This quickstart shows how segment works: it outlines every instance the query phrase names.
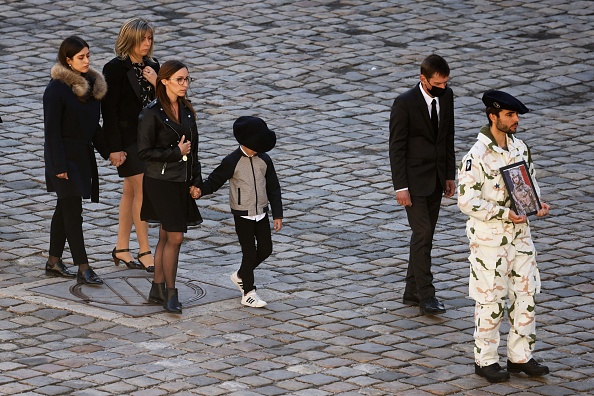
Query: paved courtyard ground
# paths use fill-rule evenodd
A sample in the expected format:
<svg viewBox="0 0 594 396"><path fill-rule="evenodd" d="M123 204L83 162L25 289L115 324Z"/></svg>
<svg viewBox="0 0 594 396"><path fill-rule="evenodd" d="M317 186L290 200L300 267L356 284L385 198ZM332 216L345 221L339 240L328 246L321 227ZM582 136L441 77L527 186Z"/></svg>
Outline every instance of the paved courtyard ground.
<svg viewBox="0 0 594 396"><path fill-rule="evenodd" d="M110 1L0 0L0 217L0 395L304 395L594 395L594 249L592 244L594 220L594 1L355 0ZM240 253L228 208L226 188L198 202L206 222L187 233L180 261L180 292L186 307L180 316L144 304L150 275L114 266L109 254L115 243L121 182L114 168L100 159L101 203L84 205L85 236L92 267L109 282L101 290L77 287L73 281L43 275L55 195L44 191L42 95L61 40L74 33L91 44L92 66L99 70L113 55L114 42L122 22L137 15L146 18L156 26L155 55L159 60L181 59L196 80L189 95L198 112L201 162L206 175L235 147L231 126L239 115L259 115L277 132L278 144L271 153L281 180L285 210L284 228L273 236L275 253L256 272L260 295L270 303L266 309L245 308L228 276L239 267ZM394 98L418 82L419 62L431 52L444 56L452 67L451 86L455 94L457 159L466 154L486 120L480 98L486 89L502 89L520 98L532 111L521 118L518 135L531 146L543 199L554 207L549 217L532 221L543 285L538 301L538 340L536 358L551 367L551 374L540 379L514 375L508 383L491 384L473 374L472 331L473 302L467 298L468 250L463 217L453 199L444 199L434 246L434 270L438 296L449 310L442 316L421 316L417 308L401 305L410 234L404 211L395 204L387 153L389 109ZM150 228L152 246L156 245L157 228ZM500 351L505 364L505 337Z"/></svg>

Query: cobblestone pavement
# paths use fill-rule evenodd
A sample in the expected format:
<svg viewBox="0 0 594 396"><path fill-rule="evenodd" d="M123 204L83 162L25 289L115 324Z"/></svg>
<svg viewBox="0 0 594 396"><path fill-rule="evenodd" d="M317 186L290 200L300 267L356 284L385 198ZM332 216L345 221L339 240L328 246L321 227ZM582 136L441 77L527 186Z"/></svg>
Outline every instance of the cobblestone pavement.
<svg viewBox="0 0 594 396"><path fill-rule="evenodd" d="M594 275L593 262L594 164L594 1L348 0L126 1L0 0L0 207L0 394L45 395L410 395L562 395L594 393ZM132 16L143 16L156 25L156 55L160 61L176 58L186 62L197 81L190 95L198 111L203 169L208 173L235 145L230 128L236 116L249 114L262 116L278 134L278 145L271 153L282 181L286 211L285 227L274 236L275 251L256 273L261 296L270 302L266 309L242 308L238 296L190 306L181 316L158 312L135 317L69 296L73 281L44 277L43 268L47 256L48 230L56 196L44 192L42 95L61 40L74 32L90 42L93 66L99 70L113 55L113 45L121 22ZM532 222L544 289L539 297L537 358L550 366L552 373L542 379L514 375L509 383L493 385L473 374L472 337L473 302L467 298L468 250L463 218L452 199L444 199L434 247L434 267L438 295L449 309L443 317L421 316L417 309L400 304L410 234L403 210L395 205L387 155L389 108L394 97L418 82L418 63L433 51L449 60L455 96L458 160L470 148L485 118L480 97L487 88L506 89L534 111L522 117L519 136L531 144L544 200L553 204L552 216ZM239 249L227 205L226 190L198 202L206 222L188 233L182 249L179 278L234 291L228 276L238 267ZM120 181L113 167L100 160L102 201L98 204L84 203L85 235L92 266L104 277L131 273L112 264L109 254L116 240ZM60 291L56 297L31 290L45 287ZM151 242L156 244L157 229L151 228Z"/></svg>

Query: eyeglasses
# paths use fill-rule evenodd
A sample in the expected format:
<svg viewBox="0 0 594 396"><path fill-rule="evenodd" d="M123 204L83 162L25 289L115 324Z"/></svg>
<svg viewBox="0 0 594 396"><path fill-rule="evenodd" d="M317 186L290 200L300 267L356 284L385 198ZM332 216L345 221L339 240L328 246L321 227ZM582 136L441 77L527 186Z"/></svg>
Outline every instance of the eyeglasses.
<svg viewBox="0 0 594 396"><path fill-rule="evenodd" d="M183 78L184 77L179 77L174 79L170 78L169 81L173 80L177 82L177 84L181 86L186 85L190 85L190 83L194 81L194 79L189 77Z"/></svg>

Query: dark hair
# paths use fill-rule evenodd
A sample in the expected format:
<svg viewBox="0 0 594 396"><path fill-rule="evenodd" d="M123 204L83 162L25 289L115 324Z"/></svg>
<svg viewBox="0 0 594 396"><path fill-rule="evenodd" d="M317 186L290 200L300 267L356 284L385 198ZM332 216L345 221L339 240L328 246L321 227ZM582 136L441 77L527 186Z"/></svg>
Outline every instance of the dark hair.
<svg viewBox="0 0 594 396"><path fill-rule="evenodd" d="M182 62L175 60L168 60L160 68L157 77L156 93L155 96L162 105L167 116L171 119L176 120L171 110L169 98L167 94L165 85L160 81L170 79L175 73L184 68L188 69ZM195 111L187 99L183 97L179 97L178 100L191 110L195 117Z"/></svg>
<svg viewBox="0 0 594 396"><path fill-rule="evenodd" d="M448 64L445 59L438 55L432 54L427 57L422 61L421 66L421 74L428 80L436 74L444 77L448 77L450 73L450 69Z"/></svg>
<svg viewBox="0 0 594 396"><path fill-rule="evenodd" d="M70 36L63 41L60 46L57 58L57 61L64 66L68 68L67 58L72 58L84 48L90 48L87 42L81 38L77 36Z"/></svg>
<svg viewBox="0 0 594 396"><path fill-rule="evenodd" d="M492 106L488 106L485 110L485 112L487 116L488 122L491 127L492 123L492 122L489 116L490 114L494 114L495 116L499 117L499 113L504 109L498 108L496 108Z"/></svg>

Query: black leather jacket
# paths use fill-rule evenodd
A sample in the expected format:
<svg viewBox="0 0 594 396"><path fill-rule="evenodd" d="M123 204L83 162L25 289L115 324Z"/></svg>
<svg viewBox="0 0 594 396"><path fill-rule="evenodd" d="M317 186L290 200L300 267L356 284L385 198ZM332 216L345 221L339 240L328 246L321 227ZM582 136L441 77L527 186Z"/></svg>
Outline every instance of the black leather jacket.
<svg viewBox="0 0 594 396"><path fill-rule="evenodd" d="M198 159L198 132L195 117L189 109L180 103L180 114L181 126L170 120L167 116L158 100L154 100L140 112L138 126L138 153L140 158L146 162L145 176L161 180L177 182L189 182L199 188L202 182L201 165ZM181 152L178 145L183 132L186 136L186 140L191 140L191 152L187 157L187 161L183 161Z"/></svg>

